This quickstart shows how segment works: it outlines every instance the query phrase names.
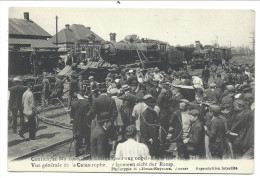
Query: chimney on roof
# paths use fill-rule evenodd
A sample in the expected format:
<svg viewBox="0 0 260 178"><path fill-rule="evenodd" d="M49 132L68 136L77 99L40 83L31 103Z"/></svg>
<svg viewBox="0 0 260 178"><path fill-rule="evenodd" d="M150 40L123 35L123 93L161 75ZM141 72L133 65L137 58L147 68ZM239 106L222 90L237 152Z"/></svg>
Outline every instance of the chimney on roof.
<svg viewBox="0 0 260 178"><path fill-rule="evenodd" d="M110 35L110 41L112 42L116 42L116 33L112 33L108 34Z"/></svg>
<svg viewBox="0 0 260 178"><path fill-rule="evenodd" d="M91 27L85 27L89 30L91 30Z"/></svg>
<svg viewBox="0 0 260 178"><path fill-rule="evenodd" d="M65 27L68 31L70 28L69 29L70 25L68 24L66 24Z"/></svg>
<svg viewBox="0 0 260 178"><path fill-rule="evenodd" d="M200 41L195 41L195 46L197 49L201 49L201 45Z"/></svg>
<svg viewBox="0 0 260 178"><path fill-rule="evenodd" d="M29 21L29 12L24 12L24 19L28 21Z"/></svg>

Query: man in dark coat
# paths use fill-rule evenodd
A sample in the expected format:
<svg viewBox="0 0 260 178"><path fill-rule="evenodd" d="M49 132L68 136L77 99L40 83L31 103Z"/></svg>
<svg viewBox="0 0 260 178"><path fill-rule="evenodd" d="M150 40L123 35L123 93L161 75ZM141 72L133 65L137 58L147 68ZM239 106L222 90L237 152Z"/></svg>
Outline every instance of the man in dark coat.
<svg viewBox="0 0 260 178"><path fill-rule="evenodd" d="M159 128L157 114L154 109L156 101L155 100L150 94L146 95L145 95L143 99L144 99L145 105L142 112L140 116L140 142L145 144L148 146L150 153L151 156L155 156L156 157L158 156L159 146L159 142L158 138L159 134Z"/></svg>
<svg viewBox="0 0 260 178"><path fill-rule="evenodd" d="M90 138L90 129L91 119L89 116L90 107L90 103L86 100L85 100L83 95L83 91L80 91L78 95L78 100L73 103L72 104L71 106L70 117L72 121L73 125L73 131L75 142L75 153L76 157L80 155L80 153L79 151L82 144L84 140L87 147L89 148L90 144L89 142Z"/></svg>
<svg viewBox="0 0 260 178"><path fill-rule="evenodd" d="M150 90L150 94L157 100L158 97L161 91L161 87L159 87L159 80L154 80L154 85Z"/></svg>
<svg viewBox="0 0 260 178"><path fill-rule="evenodd" d="M209 137L209 149L211 153L211 156L216 159L221 159L223 154L225 142L225 136L226 132L225 131L225 127L223 121L219 116L221 109L218 105L211 105L210 108L210 112L212 113L212 117L209 123L204 126L204 127L206 133Z"/></svg>
<svg viewBox="0 0 260 178"><path fill-rule="evenodd" d="M162 131L161 135L161 139L162 143L165 143L166 141L166 137L168 134L169 127L169 123L172 111L170 108L170 97L167 93L168 87L167 85L163 85L161 92L158 97L157 102L160 109L159 120L160 125L163 127L164 131Z"/></svg>
<svg viewBox="0 0 260 178"><path fill-rule="evenodd" d="M133 109L136 102L136 96L129 92L126 93L120 97L118 98L124 101L123 102L123 103L120 110L121 115L123 123L122 132L122 136L124 140L125 138L125 130L127 127L127 126L135 124L135 121L132 116Z"/></svg>
<svg viewBox="0 0 260 178"><path fill-rule="evenodd" d="M91 158L92 160L96 160L109 159L111 149L109 146L109 139L108 130L111 125L112 120L113 120L111 115L107 112L103 112L99 114L97 118L98 126L95 127L91 136Z"/></svg>
<svg viewBox="0 0 260 178"><path fill-rule="evenodd" d="M109 137L110 137L113 142L113 151L115 148L115 143L118 137L117 134L116 130L116 126L114 125L114 121L116 121L118 114L116 104L114 99L107 95L107 90L106 85L105 83L101 83L99 86L99 90L101 93L93 102L93 103L90 116L95 116L96 114L98 118L100 114L104 112L106 112L110 113L113 120L111 125L108 130ZM92 130L96 124L94 120L92 124Z"/></svg>
<svg viewBox="0 0 260 178"><path fill-rule="evenodd" d="M204 148L205 148L204 143L204 138L205 134L203 126L203 124L198 117L199 117L200 113L200 111L195 109L189 111L190 113L193 117L191 117L191 129L189 134L185 140L183 141L186 147L187 151L190 155L197 155L200 157L202 157L203 156L205 151Z"/></svg>
<svg viewBox="0 0 260 178"><path fill-rule="evenodd" d="M254 144L254 111L249 110L248 108L245 108L245 101L241 100L242 99L238 99L234 101L234 112L238 113L233 115L233 122L230 131L229 135L235 136L233 145L234 155L236 157L240 157L248 151Z"/></svg>
<svg viewBox="0 0 260 178"><path fill-rule="evenodd" d="M208 84L208 80L210 77L210 72L207 66L208 65L206 65L202 72L202 77L203 85L204 89L206 89Z"/></svg>
<svg viewBox="0 0 260 178"><path fill-rule="evenodd" d="M17 131L17 116L19 110L20 118L20 125L22 126L24 123L23 111L22 98L24 92L26 91L27 87L25 87L21 85L21 80L18 78L16 78L14 79L15 85L10 88L9 89L10 93L9 104L9 108L12 114L13 128L13 132L16 133ZM9 122L11 122L10 120Z"/></svg>

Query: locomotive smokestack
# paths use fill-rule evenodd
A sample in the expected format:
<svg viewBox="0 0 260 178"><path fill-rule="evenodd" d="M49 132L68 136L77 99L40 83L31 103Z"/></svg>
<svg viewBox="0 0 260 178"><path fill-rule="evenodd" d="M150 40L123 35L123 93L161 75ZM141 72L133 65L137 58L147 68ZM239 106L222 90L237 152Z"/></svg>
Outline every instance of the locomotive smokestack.
<svg viewBox="0 0 260 178"><path fill-rule="evenodd" d="M116 33L112 33L108 34L110 35L110 41L112 42L116 42Z"/></svg>
<svg viewBox="0 0 260 178"><path fill-rule="evenodd" d="M85 27L88 28L86 29L90 31L91 29L91 27Z"/></svg>
<svg viewBox="0 0 260 178"><path fill-rule="evenodd" d="M29 12L24 12L24 19L28 21L29 21Z"/></svg>
<svg viewBox="0 0 260 178"><path fill-rule="evenodd" d="M201 49L201 45L200 41L195 41L196 50L197 49Z"/></svg>

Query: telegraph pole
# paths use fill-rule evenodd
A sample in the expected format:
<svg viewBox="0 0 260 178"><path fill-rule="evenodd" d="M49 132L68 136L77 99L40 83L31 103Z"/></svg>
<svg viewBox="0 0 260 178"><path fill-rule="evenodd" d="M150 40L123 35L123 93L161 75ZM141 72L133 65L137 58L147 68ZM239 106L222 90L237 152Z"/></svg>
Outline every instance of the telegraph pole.
<svg viewBox="0 0 260 178"><path fill-rule="evenodd" d="M58 16L56 16L56 44L58 47Z"/></svg>
<svg viewBox="0 0 260 178"><path fill-rule="evenodd" d="M249 43L252 43L253 49L253 54L255 54L255 36L254 32L249 33L253 36L249 37L250 38L253 40Z"/></svg>
<svg viewBox="0 0 260 178"><path fill-rule="evenodd" d="M229 40L228 42L229 44L230 49L231 47L231 40Z"/></svg>

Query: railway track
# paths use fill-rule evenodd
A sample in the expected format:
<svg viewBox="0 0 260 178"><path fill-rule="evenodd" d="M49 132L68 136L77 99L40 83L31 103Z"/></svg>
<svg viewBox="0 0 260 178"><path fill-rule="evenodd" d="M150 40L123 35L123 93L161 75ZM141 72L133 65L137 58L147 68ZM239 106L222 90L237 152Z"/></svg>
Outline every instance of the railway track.
<svg viewBox="0 0 260 178"><path fill-rule="evenodd" d="M70 124L70 120L68 112L65 110L64 105L60 104L49 106L43 108L39 106L37 108L38 112L37 117L37 125L41 124L57 127L68 130L72 130L72 125ZM50 144L44 147L31 151L27 153L14 158L11 160L23 160L31 157L34 156L48 155L48 154L52 153L55 155L61 155L66 154L66 156L72 156L75 154L71 151L68 151L72 144L72 137L71 135L66 139L65 139L56 143Z"/></svg>

